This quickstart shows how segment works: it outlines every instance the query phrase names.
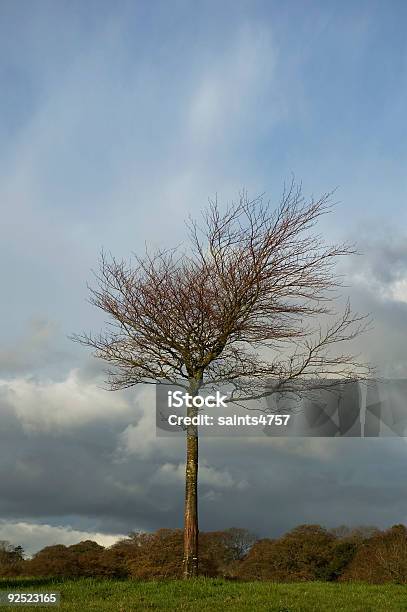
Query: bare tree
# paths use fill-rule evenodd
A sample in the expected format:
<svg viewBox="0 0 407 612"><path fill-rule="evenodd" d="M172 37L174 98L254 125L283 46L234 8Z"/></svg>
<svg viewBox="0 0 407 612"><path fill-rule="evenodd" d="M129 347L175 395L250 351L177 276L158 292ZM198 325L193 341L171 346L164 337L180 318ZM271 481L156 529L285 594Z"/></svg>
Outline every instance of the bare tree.
<svg viewBox="0 0 407 612"><path fill-rule="evenodd" d="M227 548L229 553L230 559L234 561L241 561L259 538L253 533L245 529L232 527L221 533L222 541Z"/></svg>
<svg viewBox="0 0 407 612"><path fill-rule="evenodd" d="M251 201L244 191L238 201L222 211L217 202L210 200L200 223L189 220L189 248L146 253L129 263L102 254L95 287L90 287L92 303L110 316L111 327L100 335L84 334L73 338L94 349L96 356L109 363L108 378L110 390L122 389L143 383L181 384L194 396L205 385L232 383L234 402L265 396L264 379L274 379L277 389L288 388L290 383L309 379L325 381L332 377L349 380L368 375L369 368L350 353L333 351L334 346L341 346L364 331L367 323L366 318L352 312L348 303L340 317L334 313L333 306L341 280L334 271L335 258L355 252L351 244L327 245L313 229L319 218L332 210L331 194L326 194L317 200L305 201L300 187L292 183L284 192L278 208L274 209L260 196ZM198 429L191 425L187 430L184 536L184 577L195 576L198 566L198 511L197 507ZM333 317L333 321L323 329L320 318ZM196 415L196 408L188 408L188 416Z"/></svg>

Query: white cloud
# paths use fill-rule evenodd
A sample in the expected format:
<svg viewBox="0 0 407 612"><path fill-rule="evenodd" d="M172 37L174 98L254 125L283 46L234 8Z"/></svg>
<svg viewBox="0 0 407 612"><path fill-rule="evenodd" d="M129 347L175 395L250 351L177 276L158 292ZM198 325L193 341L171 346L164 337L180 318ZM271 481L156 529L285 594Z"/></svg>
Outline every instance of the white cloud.
<svg viewBox="0 0 407 612"><path fill-rule="evenodd" d="M90 540L95 541L99 544L106 547L110 546L125 536L121 535L106 534L98 532L92 532L73 529L69 526L52 526L48 524L40 524L25 522L11 522L0 520L0 540L8 540L13 546L21 545L27 554L31 555L46 546L57 544L71 545L86 540Z"/></svg>
<svg viewBox="0 0 407 612"><path fill-rule="evenodd" d="M407 278L403 278L394 281L390 287L390 296L393 300L407 303Z"/></svg>
<svg viewBox="0 0 407 612"><path fill-rule="evenodd" d="M134 455L143 459L159 459L179 456L180 447L184 445L184 439L180 437L173 438L163 437L157 437L156 430L155 389L153 385L144 387L138 393L134 403L135 407L133 413L133 418L136 413L138 419L136 424L131 423L119 434L115 460L119 462L126 461L130 456Z"/></svg>
<svg viewBox="0 0 407 612"><path fill-rule="evenodd" d="M144 457L151 456L156 450L158 443L155 432L154 387L147 387L140 392L137 399L137 403L138 411L141 415L136 425L130 423L119 436L118 442L117 459L124 458L129 455L138 455Z"/></svg>
<svg viewBox="0 0 407 612"><path fill-rule="evenodd" d="M238 481L232 477L227 469L219 470L210 466L206 462L201 462L199 469L199 482L204 485L222 489L228 489L232 488L245 489L248 485L247 481L243 480ZM160 466L153 477L154 482L166 484L176 483L183 484L185 480L185 463L174 464L170 463L166 463Z"/></svg>
<svg viewBox="0 0 407 612"><path fill-rule="evenodd" d="M352 282L353 285L358 287L359 290L363 289L377 299L385 301L396 302L402 302L407 303L407 277L403 276L396 278L387 279L385 282L381 279L374 276L370 270L367 272L350 273L348 277Z"/></svg>
<svg viewBox="0 0 407 612"><path fill-rule="evenodd" d="M121 393L111 393L99 387L94 383L81 381L79 370L73 369L62 382L50 381L44 381L27 378L16 378L10 381L0 380L0 387L3 391L6 399L18 418L26 432L47 432L58 431L68 428L80 427L97 419L111 420L131 414L132 407Z"/></svg>

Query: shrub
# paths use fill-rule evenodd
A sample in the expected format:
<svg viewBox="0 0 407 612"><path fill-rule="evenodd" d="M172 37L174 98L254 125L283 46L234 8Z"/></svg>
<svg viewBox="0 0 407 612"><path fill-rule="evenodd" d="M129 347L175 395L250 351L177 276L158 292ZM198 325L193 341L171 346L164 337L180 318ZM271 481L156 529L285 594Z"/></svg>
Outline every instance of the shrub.
<svg viewBox="0 0 407 612"><path fill-rule="evenodd" d="M405 526L401 525L397 525L384 532L380 532L367 539L359 548L352 561L344 572L341 580L350 580L363 581L373 583L378 583L393 582L402 584L407 583L407 530Z"/></svg>
<svg viewBox="0 0 407 612"><path fill-rule="evenodd" d="M331 533L317 525L303 525L294 529L277 540L263 540L256 543L241 564L238 572L239 578L266 579L280 581L326 580L332 572L330 568L334 558L334 547L336 539Z"/></svg>
<svg viewBox="0 0 407 612"><path fill-rule="evenodd" d="M22 546L14 546L6 541L0 541L0 575L6 577L16 576L20 574L22 568L24 563L24 552Z"/></svg>

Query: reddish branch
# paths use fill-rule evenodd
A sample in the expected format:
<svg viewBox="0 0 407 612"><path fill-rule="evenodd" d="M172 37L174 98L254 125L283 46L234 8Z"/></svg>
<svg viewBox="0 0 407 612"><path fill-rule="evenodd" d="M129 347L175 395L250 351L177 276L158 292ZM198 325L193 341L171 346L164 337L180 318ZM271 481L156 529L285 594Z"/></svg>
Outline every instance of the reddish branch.
<svg viewBox="0 0 407 612"><path fill-rule="evenodd" d="M194 222L189 223L192 248L188 252L164 251L136 258L133 267L102 253L96 287L91 288L91 302L111 317L111 329L98 335L86 334L74 338L95 349L95 355L110 363L109 379L112 390L129 387L139 383L176 382L184 380L188 386L191 379L217 383L245 378L251 382L273 376L284 382L299 377L362 377L369 373L368 367L349 354L330 350L361 334L368 324L367 317L352 313L348 303L343 313L324 329L318 325L320 319L335 315L332 306L336 296L332 292L342 285L333 268L337 257L355 252L348 244L327 245L312 230L318 218L331 210L330 194L305 204L299 187L291 186L274 212L260 197L250 201L245 193L222 214L215 200L204 213L202 228Z"/></svg>

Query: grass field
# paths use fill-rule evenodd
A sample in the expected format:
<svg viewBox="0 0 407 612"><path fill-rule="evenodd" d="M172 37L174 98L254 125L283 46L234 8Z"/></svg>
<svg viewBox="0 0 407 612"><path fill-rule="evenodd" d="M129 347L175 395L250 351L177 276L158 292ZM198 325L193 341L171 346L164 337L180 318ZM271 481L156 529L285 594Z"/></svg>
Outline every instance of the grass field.
<svg viewBox="0 0 407 612"><path fill-rule="evenodd" d="M407 586L397 585L380 585L312 583L278 584L261 582L242 583L225 581L217 579L200 579L188 582L175 581L146 582L88 579L56 581L44 579L0 579L0 589L16 591L57 591L61 593L61 604L57 606L19 606L20 609L37 610L48 610L57 609L62 611L83 612L94 610L121 612L141 610L204 611L218 611L225 610L242 611L295 612L299 611L314 612L332 611L336 612L407 611Z"/></svg>

